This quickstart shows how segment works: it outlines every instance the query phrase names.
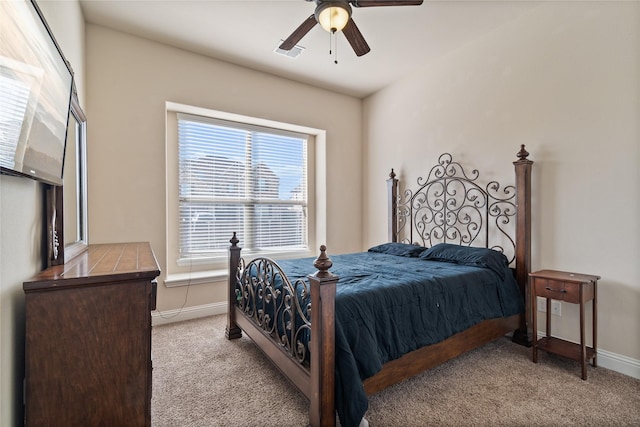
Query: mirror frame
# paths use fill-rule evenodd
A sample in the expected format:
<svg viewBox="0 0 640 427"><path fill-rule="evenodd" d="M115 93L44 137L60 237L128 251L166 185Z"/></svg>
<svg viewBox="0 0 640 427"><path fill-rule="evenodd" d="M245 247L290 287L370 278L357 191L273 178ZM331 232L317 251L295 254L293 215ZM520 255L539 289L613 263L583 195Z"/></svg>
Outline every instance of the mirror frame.
<svg viewBox="0 0 640 427"><path fill-rule="evenodd" d="M67 163L66 167L76 167L76 181L75 186L57 186L49 185L45 193L46 219L48 259L47 266L60 265L70 260L86 250L88 246L87 196L86 126L87 120L78 100L77 93L75 87L72 95L70 113L76 121L76 141L66 141L76 145L76 158L73 162ZM76 197L76 207L77 229L78 239L71 243L64 245L64 205L65 187L67 197Z"/></svg>

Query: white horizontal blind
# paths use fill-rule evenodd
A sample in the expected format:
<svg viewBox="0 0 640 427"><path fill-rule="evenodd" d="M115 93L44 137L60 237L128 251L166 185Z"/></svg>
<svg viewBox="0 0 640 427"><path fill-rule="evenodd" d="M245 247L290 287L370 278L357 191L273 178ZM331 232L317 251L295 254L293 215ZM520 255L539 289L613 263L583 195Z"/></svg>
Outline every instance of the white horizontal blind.
<svg viewBox="0 0 640 427"><path fill-rule="evenodd" d="M22 129L26 116L27 105L30 93L29 85L16 79L10 78L4 76L4 68L0 67L0 104L0 147L0 165L10 169L14 168L16 159L14 157Z"/></svg>
<svg viewBox="0 0 640 427"><path fill-rule="evenodd" d="M225 255L233 232L237 232L243 248L258 252L269 252L307 249L307 136L288 132L190 115L178 113L180 253L181 258L199 258Z"/></svg>

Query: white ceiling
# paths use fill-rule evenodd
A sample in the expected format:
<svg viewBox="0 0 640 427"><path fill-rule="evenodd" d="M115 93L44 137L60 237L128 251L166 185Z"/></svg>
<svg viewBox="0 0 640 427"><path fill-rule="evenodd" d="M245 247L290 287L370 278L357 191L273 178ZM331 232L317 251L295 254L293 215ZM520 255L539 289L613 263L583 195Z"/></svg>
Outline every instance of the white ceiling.
<svg viewBox="0 0 640 427"><path fill-rule="evenodd" d="M314 11L315 3L303 0L239 0L229 1L207 0L79 0L87 23L99 25L153 40L225 61L360 98L371 94L409 73L423 68L450 52L517 18L537 4L529 1L426 1L420 6L353 8L353 18L371 48L371 52L361 57L356 57L343 35L338 33L338 65L329 53L330 35L317 25L298 43L307 49L295 59L272 52L274 48L287 37Z"/></svg>

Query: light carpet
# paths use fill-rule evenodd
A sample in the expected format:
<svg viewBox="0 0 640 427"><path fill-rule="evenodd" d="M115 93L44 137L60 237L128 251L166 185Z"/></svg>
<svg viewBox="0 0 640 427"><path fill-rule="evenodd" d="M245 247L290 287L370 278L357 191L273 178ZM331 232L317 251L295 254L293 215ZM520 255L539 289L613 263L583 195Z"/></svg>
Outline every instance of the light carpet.
<svg viewBox="0 0 640 427"><path fill-rule="evenodd" d="M531 350L503 338L475 350L411 379L371 396L367 418L371 427L404 426L640 426L640 380L599 367L588 367L588 381L581 380L579 363L540 351L538 364L531 363ZM154 327L152 337L153 380L152 421L153 427L240 426L306 426L308 422L308 402L280 373L247 337L229 341L223 336L227 317L220 315L200 319Z"/></svg>

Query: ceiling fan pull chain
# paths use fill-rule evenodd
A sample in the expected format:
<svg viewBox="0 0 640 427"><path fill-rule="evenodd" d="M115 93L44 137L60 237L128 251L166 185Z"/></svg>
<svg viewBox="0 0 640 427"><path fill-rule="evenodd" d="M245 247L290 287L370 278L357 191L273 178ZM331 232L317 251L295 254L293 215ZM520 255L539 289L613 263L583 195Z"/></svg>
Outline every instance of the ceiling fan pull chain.
<svg viewBox="0 0 640 427"><path fill-rule="evenodd" d="M338 53L337 54L338 46L338 39L336 35L336 30L332 31L332 32L334 47L334 63L338 65L338 61L337 57Z"/></svg>

